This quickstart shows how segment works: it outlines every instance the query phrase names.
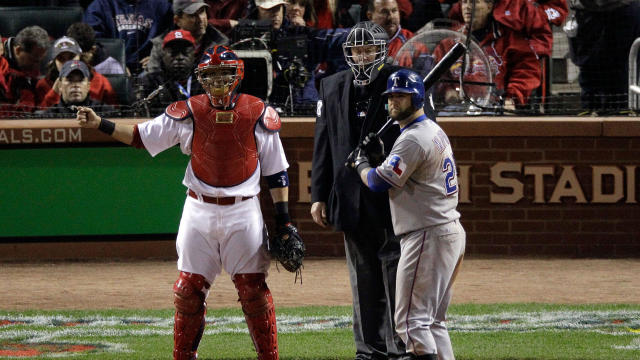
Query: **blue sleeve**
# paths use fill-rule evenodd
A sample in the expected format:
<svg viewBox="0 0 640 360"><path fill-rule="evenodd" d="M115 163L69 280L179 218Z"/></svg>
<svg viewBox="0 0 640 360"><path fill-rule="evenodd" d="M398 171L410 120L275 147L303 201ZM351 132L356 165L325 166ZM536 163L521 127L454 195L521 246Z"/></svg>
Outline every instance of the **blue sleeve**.
<svg viewBox="0 0 640 360"><path fill-rule="evenodd" d="M367 187L374 192L382 192L388 190L392 185L388 183L382 178L378 175L375 168L371 168L367 174Z"/></svg>
<svg viewBox="0 0 640 360"><path fill-rule="evenodd" d="M104 8L102 1L93 1L86 9L82 20L94 29L96 38L113 38L117 37L117 32L115 28L115 24L106 20L112 18L112 14L110 10Z"/></svg>

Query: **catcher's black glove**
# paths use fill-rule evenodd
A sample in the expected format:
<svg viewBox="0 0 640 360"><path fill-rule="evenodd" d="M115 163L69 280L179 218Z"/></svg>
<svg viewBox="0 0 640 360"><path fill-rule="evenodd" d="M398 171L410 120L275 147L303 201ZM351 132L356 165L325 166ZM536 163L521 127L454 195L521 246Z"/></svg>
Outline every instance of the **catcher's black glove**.
<svg viewBox="0 0 640 360"><path fill-rule="evenodd" d="M385 158L384 151L384 144L380 138L376 133L371 132L364 138L359 147L361 147L368 158L370 163L371 167L375 167L379 166L383 162Z"/></svg>
<svg viewBox="0 0 640 360"><path fill-rule="evenodd" d="M297 228L290 223L278 227L277 233L274 237L270 239L270 246L269 250L272 256L279 261L286 270L298 274L301 270L302 265L305 252L306 249L303 241L298 232Z"/></svg>

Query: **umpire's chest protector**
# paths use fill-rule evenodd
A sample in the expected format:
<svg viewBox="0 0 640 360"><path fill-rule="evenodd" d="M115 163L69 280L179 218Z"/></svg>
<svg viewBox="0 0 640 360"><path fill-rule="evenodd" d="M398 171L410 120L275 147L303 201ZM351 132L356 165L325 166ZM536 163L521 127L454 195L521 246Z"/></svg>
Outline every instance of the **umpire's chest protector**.
<svg viewBox="0 0 640 360"><path fill-rule="evenodd" d="M192 147L191 164L195 175L203 181L212 186L219 187L225 187L237 185L248 179L256 170L258 162L258 153L254 130L257 122L263 115L266 105L258 98L244 94L240 95L233 109L227 110L218 109L211 106L207 94L192 97L188 100L190 109L193 115L194 130Z"/></svg>

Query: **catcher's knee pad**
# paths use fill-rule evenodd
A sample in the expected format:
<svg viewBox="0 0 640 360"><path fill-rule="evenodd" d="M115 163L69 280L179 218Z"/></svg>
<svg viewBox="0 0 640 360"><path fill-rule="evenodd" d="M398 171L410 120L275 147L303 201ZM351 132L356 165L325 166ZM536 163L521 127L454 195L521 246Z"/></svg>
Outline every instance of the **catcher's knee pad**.
<svg viewBox="0 0 640 360"><path fill-rule="evenodd" d="M205 299L206 295L203 289L208 289L210 286L202 275L185 272L181 272L178 279L175 283L173 288L174 294L174 303L176 310L174 318L174 360L191 360L197 357L196 352L204 330L205 322L206 304Z"/></svg>
<svg viewBox="0 0 640 360"><path fill-rule="evenodd" d="M252 273L250 274L238 274L233 277L233 281L236 287L250 334L252 338L259 360L279 360L275 311L272 297L265 281L265 274L259 273Z"/></svg>

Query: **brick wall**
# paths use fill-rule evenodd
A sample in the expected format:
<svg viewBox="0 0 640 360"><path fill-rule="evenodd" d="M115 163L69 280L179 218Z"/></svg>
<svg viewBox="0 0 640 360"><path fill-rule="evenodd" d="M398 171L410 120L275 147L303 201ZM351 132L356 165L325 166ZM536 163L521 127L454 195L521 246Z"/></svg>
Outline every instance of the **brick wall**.
<svg viewBox="0 0 640 360"><path fill-rule="evenodd" d="M637 122L626 119L538 119L470 119L442 119L440 124L450 136L459 171L461 220L468 234L467 254L487 254L580 257L640 257L640 208L638 201L640 173L640 134ZM291 211L312 255L323 256L344 255L344 249L341 235L315 225L309 216L308 187L299 188L300 167L306 177L312 156L312 130L296 123L296 128L283 133L284 145L291 165L290 176L292 183L290 191ZM271 205L263 199L267 221L271 218Z"/></svg>
<svg viewBox="0 0 640 360"><path fill-rule="evenodd" d="M451 139L458 167L461 220L467 232L467 253L477 255L515 255L581 257L640 257L640 121L634 118L514 118L510 117L476 118L443 118L438 121ZM281 135L290 165L290 211L305 240L309 256L344 256L342 235L316 225L311 221L308 184L312 157L314 118L285 118ZM0 142L13 143L13 137L28 131L55 134L63 128L74 133L81 130L82 136L68 136L60 142L106 142L114 140L94 130L78 129L74 120L6 121L0 120ZM86 246L95 250L95 256L128 257L137 256L135 245L143 250L148 242L86 242ZM78 243L36 244L44 256L64 258L76 252ZM2 244L0 252L12 259L32 258L33 254L32 244ZM162 243L153 257L175 257L173 241L170 237ZM273 209L270 198L265 190L261 198L266 221L273 229ZM136 123L144 119L118 119L117 122ZM140 251L140 257L149 256L148 251Z"/></svg>

